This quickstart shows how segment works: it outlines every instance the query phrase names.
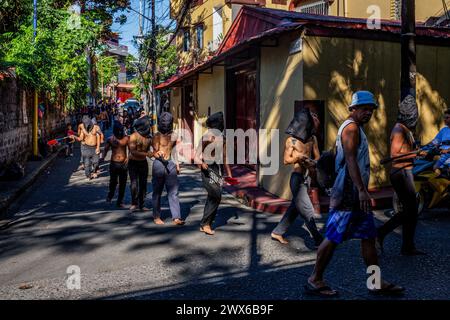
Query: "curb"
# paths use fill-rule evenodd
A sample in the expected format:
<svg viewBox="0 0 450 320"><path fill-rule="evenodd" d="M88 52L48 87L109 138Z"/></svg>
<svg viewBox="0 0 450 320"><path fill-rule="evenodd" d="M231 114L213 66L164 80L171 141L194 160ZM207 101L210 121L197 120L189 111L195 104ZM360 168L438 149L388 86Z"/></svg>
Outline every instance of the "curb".
<svg viewBox="0 0 450 320"><path fill-rule="evenodd" d="M21 185L17 188L9 192L9 194L4 198L0 199L0 219L6 218L8 210L12 203L24 193L29 187L33 185L33 184L41 174L44 171L51 165L61 152L65 148L60 148L53 154L49 158L45 159L41 165L36 169L31 172L24 177Z"/></svg>

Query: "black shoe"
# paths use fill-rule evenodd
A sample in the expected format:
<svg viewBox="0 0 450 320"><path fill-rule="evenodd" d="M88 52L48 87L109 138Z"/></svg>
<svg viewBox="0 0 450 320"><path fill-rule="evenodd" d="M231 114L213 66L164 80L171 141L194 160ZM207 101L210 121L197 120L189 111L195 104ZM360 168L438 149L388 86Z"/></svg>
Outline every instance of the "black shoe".
<svg viewBox="0 0 450 320"><path fill-rule="evenodd" d="M411 256L426 255L426 253L415 248L411 249L403 250L401 250L401 255L407 256Z"/></svg>

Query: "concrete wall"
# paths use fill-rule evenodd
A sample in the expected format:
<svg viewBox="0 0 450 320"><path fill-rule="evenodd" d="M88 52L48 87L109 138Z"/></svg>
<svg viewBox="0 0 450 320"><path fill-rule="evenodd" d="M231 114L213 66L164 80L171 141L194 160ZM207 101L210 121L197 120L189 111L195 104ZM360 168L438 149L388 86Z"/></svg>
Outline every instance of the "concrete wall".
<svg viewBox="0 0 450 320"><path fill-rule="evenodd" d="M278 175L266 175L267 170L263 168L260 169L260 184L267 190L284 198L290 198L289 181L290 174L292 170L291 166L283 166L284 141L287 136L284 131L292 119L294 112L294 101L303 99L302 72L302 53L297 53L289 56L289 45L293 39L292 36L284 36L279 39L279 46L274 48L261 48L261 55L260 86L260 121L262 129L280 129L280 137L278 154L280 169ZM270 145L266 146L260 143L260 149L263 153L270 149ZM293 36L299 36L299 33Z"/></svg>

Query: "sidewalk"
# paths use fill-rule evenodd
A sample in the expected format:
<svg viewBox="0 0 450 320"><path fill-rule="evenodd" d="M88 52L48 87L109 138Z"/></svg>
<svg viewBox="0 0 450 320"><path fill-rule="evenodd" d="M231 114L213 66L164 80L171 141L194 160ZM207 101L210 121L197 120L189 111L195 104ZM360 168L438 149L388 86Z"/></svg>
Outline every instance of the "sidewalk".
<svg viewBox="0 0 450 320"><path fill-rule="evenodd" d="M40 161L27 161L25 168L25 177L19 180L15 181L4 181L0 182L0 219L6 218L8 209L15 200L22 194L32 185L42 172L44 172L53 162L59 154L63 148L57 149L57 151L46 158Z"/></svg>
<svg viewBox="0 0 450 320"><path fill-rule="evenodd" d="M235 186L225 185L224 189L240 200L246 205L260 211L271 213L277 213L282 214L286 211L290 204L290 200L282 199L258 186L257 187L256 172L246 167L234 165L232 168L233 175L239 182L239 184ZM393 190L389 187L378 190L369 190L374 200L374 209L381 209L391 207ZM324 213L328 212L329 206L329 197L325 196L320 196L320 200L321 212Z"/></svg>

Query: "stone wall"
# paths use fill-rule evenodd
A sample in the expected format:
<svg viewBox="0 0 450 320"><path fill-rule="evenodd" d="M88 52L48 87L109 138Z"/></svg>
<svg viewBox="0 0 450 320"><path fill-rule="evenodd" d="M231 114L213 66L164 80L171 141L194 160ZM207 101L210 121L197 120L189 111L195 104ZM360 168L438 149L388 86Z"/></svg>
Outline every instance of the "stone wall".
<svg viewBox="0 0 450 320"><path fill-rule="evenodd" d="M5 74L7 75L0 75L0 166L13 161L23 162L26 158L31 150L32 146L32 119L31 110L29 106L32 102L32 98L31 94L19 88L17 80L13 75Z"/></svg>
<svg viewBox="0 0 450 320"><path fill-rule="evenodd" d="M33 92L22 87L16 78L13 74L0 74L0 167L13 161L23 163L32 152L32 148ZM55 137L63 134L65 123L65 118L61 108L50 105L45 97L40 97L39 101L43 101L45 108L44 117L39 119L39 127L44 133L47 139L51 139Z"/></svg>

